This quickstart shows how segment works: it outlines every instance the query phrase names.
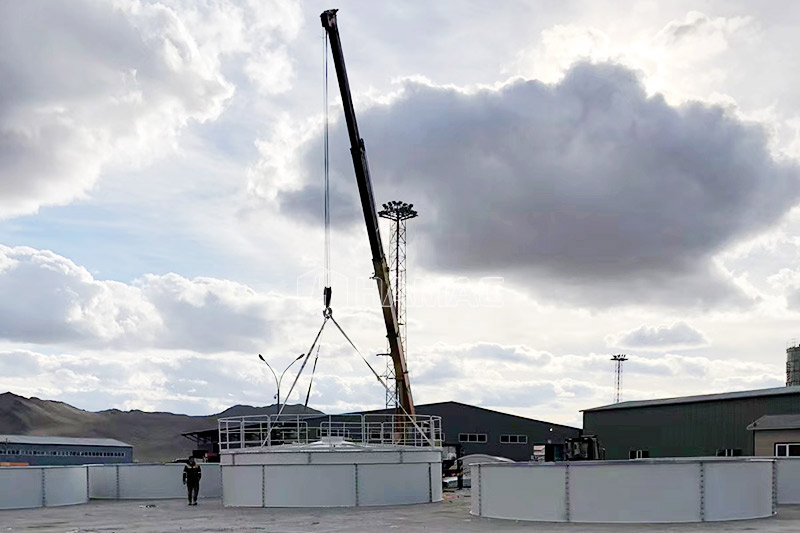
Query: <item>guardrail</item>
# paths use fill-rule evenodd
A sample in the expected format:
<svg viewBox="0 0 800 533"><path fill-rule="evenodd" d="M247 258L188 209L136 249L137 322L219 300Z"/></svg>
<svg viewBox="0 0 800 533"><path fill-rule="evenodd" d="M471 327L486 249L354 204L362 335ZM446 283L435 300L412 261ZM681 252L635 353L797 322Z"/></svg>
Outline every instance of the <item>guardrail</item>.
<svg viewBox="0 0 800 533"><path fill-rule="evenodd" d="M367 414L363 415L258 415L223 418L218 420L220 451L228 450L261 447L268 447L286 444L308 444L319 440L323 437L341 437L351 443L378 445L431 446L441 446L443 436L441 426L441 417L429 415L400 415Z"/></svg>

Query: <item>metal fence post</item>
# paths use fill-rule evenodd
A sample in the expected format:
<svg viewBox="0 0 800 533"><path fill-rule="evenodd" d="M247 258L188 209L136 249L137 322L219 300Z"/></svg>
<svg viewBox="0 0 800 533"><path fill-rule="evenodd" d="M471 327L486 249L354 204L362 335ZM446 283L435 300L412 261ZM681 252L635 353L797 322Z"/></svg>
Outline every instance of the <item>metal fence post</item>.
<svg viewBox="0 0 800 533"><path fill-rule="evenodd" d="M482 516L482 508L483 502L481 497L482 489L482 482L481 467L481 463L477 464L478 482L478 489L477 493L478 505L478 516Z"/></svg>
<svg viewBox="0 0 800 533"><path fill-rule="evenodd" d="M571 513L570 490L570 485L569 464L565 462L565 518L567 522L571 522Z"/></svg>
<svg viewBox="0 0 800 533"><path fill-rule="evenodd" d="M773 458L772 463L772 513L773 515L777 514L778 498L778 460Z"/></svg>
<svg viewBox="0 0 800 533"><path fill-rule="evenodd" d="M365 415L360 415L361 423L361 441L363 444L367 444L369 439L367 437L366 428L366 424Z"/></svg>
<svg viewBox="0 0 800 533"><path fill-rule="evenodd" d="M262 507L266 507L266 476L265 469L266 465L262 465Z"/></svg>
<svg viewBox="0 0 800 533"><path fill-rule="evenodd" d="M700 461L699 466L699 478L700 500L700 518L701 522L705 522L705 465L703 461Z"/></svg>
<svg viewBox="0 0 800 533"><path fill-rule="evenodd" d="M358 507L360 503L359 492L359 482L358 467L358 463L354 464L354 472L355 494L355 506Z"/></svg>

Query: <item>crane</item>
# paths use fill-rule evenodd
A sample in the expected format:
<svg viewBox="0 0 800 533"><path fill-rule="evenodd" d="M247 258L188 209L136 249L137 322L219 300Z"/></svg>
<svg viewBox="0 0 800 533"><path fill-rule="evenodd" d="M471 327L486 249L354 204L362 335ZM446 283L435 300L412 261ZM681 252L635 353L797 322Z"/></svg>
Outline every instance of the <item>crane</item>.
<svg viewBox="0 0 800 533"><path fill-rule="evenodd" d="M404 351L400 335L400 330L390 282L390 273L383 249L364 142L359 133L337 25L336 9L325 10L320 16L322 24L329 39L344 111L351 148L350 149L361 203L371 250L374 274L378 289L391 357L394 365L398 402L406 414L413 416L415 413Z"/></svg>

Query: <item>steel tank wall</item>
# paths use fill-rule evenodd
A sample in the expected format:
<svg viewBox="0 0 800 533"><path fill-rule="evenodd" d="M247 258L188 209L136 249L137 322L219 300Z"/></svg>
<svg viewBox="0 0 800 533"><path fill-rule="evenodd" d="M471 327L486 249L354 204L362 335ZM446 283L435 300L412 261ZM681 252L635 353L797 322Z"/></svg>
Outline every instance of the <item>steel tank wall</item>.
<svg viewBox="0 0 800 533"><path fill-rule="evenodd" d="M773 471L775 464L771 459L737 459L719 460L711 458L700 460L662 460L561 463L493 463L472 465L472 489L471 514L495 518L536 521L619 523L656 523L734 520L766 517L775 514L777 505Z"/></svg>
<svg viewBox="0 0 800 533"><path fill-rule="evenodd" d="M347 507L392 505L437 502L442 500L441 451L428 448L397 451L377 451L337 452L323 451L283 452L267 451L256 453L222 454L223 503L227 506L260 507Z"/></svg>
<svg viewBox="0 0 800 533"><path fill-rule="evenodd" d="M779 504L800 504L800 458L782 458L776 458L777 480L777 499Z"/></svg>
<svg viewBox="0 0 800 533"><path fill-rule="evenodd" d="M70 466L36 467L6 467L0 468L0 509L16 509L70 505L79 504L88 502L87 472L85 466Z"/></svg>
<svg viewBox="0 0 800 533"><path fill-rule="evenodd" d="M170 464L92 465L88 466L89 494L92 499L167 499L186 498L187 492L182 480L183 463ZM201 463L202 476L199 493L199 498L218 498L222 496L222 486L220 465L213 463Z"/></svg>

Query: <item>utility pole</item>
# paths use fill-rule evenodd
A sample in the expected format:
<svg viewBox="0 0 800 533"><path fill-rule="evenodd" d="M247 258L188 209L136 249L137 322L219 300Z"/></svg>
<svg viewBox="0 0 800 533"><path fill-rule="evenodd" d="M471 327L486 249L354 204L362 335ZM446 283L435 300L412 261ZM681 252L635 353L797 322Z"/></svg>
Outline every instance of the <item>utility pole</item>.
<svg viewBox="0 0 800 533"><path fill-rule="evenodd" d="M390 258L390 271L394 278L395 298L395 312L398 322L401 344L407 357L408 352L406 314L406 221L418 216L418 212L413 209L413 205L400 201L392 201L382 204L383 209L377 213L380 217L391 221ZM386 391L386 408L397 408L398 390ZM394 368L391 359L387 359L386 369L384 377L387 383L396 383Z"/></svg>
<svg viewBox="0 0 800 533"><path fill-rule="evenodd" d="M613 356L612 356L611 360L615 362L615 391L614 404L621 402L622 392L622 363L627 360L627 356L623 354L618 354Z"/></svg>

